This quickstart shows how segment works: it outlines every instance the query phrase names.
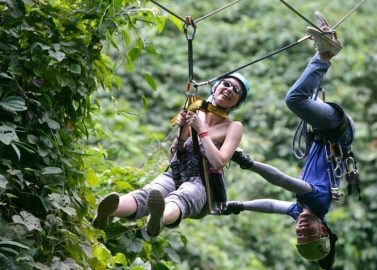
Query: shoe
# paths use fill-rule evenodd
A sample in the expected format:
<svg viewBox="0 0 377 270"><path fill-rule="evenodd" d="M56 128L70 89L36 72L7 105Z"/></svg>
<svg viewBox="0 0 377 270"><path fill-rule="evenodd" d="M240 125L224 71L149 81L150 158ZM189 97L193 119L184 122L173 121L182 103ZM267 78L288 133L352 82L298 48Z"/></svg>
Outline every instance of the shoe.
<svg viewBox="0 0 377 270"><path fill-rule="evenodd" d="M151 190L148 196L147 205L150 216L149 220L147 224L147 234L152 237L158 236L161 231L163 227L162 219L165 208L165 201L160 191L156 190Z"/></svg>
<svg viewBox="0 0 377 270"><path fill-rule="evenodd" d="M322 29L327 27L329 31L331 28L329 24L325 18L319 11L315 11L314 16L315 14L316 23L319 28Z"/></svg>
<svg viewBox="0 0 377 270"><path fill-rule="evenodd" d="M335 31L333 31L325 18L319 11L315 11L315 16L318 27L324 31L322 33L317 29L313 27L307 27L308 34L311 36L315 43L316 48L319 53L323 53L328 52L334 56L342 49L342 45L337 38L337 35Z"/></svg>
<svg viewBox="0 0 377 270"><path fill-rule="evenodd" d="M337 40L336 35L335 33L330 33L330 38L327 33L322 33L316 29L312 27L307 27L307 31L308 33L313 39L315 43L316 48L319 53L323 53L328 52L332 54L334 56L339 53L339 52L342 48L342 47L341 43Z"/></svg>
<svg viewBox="0 0 377 270"><path fill-rule="evenodd" d="M102 200L97 207L95 216L92 222L93 227L100 229L101 229L105 228L108 222L109 218L109 216L117 210L119 203L119 195L116 193L110 193L110 194L103 198Z"/></svg>

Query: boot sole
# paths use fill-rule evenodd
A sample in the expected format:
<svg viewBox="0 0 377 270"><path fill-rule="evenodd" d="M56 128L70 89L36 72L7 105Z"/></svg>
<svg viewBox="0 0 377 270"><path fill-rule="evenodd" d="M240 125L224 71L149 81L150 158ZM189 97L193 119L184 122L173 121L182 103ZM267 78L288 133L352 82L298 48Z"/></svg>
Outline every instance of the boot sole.
<svg viewBox="0 0 377 270"><path fill-rule="evenodd" d="M116 193L111 193L102 199L97 208L95 217L94 218L92 223L93 227L100 229L101 229L105 228L108 222L109 218L109 216L117 210L119 203L119 195Z"/></svg>
<svg viewBox="0 0 377 270"><path fill-rule="evenodd" d="M150 217L147 226L147 233L148 235L153 237L157 236L160 232L162 228L162 218L165 208L165 202L163 197L159 190L151 190L148 196L147 206L150 214Z"/></svg>
<svg viewBox="0 0 377 270"><path fill-rule="evenodd" d="M322 53L325 52L330 52L334 55L336 55L342 48L342 46L324 34L320 32L316 29L312 27L307 27L308 34L312 36L312 37L316 42L316 38L320 43L321 41L322 48L318 48L318 52Z"/></svg>

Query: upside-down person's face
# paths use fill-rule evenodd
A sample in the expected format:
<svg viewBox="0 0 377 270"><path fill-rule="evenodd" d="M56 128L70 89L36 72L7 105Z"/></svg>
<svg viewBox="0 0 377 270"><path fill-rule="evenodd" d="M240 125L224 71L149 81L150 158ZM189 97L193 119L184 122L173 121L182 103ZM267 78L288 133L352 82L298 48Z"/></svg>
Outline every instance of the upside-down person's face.
<svg viewBox="0 0 377 270"><path fill-rule="evenodd" d="M324 226L318 217L307 209L304 209L304 210L297 219L296 222L296 228L297 244L301 244L313 241L314 240L320 239L322 236L326 235L326 230Z"/></svg>
<svg viewBox="0 0 377 270"><path fill-rule="evenodd" d="M215 88L214 99L216 105L225 108L231 108L235 106L237 104L243 93L242 87L240 83L237 79L231 78L224 78L218 85L216 89Z"/></svg>

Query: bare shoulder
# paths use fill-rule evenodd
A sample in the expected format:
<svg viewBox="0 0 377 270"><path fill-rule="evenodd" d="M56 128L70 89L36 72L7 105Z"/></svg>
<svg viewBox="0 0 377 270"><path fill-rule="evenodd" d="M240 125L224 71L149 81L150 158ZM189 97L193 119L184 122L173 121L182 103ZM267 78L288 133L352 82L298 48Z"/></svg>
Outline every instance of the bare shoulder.
<svg viewBox="0 0 377 270"><path fill-rule="evenodd" d="M230 125L229 123L229 128L232 128L243 129L243 124L239 121L231 121Z"/></svg>

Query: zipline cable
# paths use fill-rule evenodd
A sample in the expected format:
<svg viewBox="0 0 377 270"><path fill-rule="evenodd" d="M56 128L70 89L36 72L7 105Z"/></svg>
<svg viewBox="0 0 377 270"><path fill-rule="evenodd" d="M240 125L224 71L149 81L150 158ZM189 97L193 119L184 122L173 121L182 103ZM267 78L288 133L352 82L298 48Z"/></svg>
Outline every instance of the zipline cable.
<svg viewBox="0 0 377 270"><path fill-rule="evenodd" d="M324 33L322 29L320 29L317 25L313 23L308 19L305 17L290 5L283 0L280 0L280 1L295 13L304 20L316 29L322 33Z"/></svg>
<svg viewBox="0 0 377 270"><path fill-rule="evenodd" d="M223 7L216 10L193 21L195 23L196 23L209 17L220 12L229 7L241 1L242 0L236 0L232 2ZM186 23L186 20L181 17L170 10L157 2L153 0L149 0L153 3L161 8L175 17L180 20L184 23Z"/></svg>
<svg viewBox="0 0 377 270"><path fill-rule="evenodd" d="M182 18L162 5L153 0L149 0L153 3L169 13L175 17L180 20L184 23L186 23L185 19Z"/></svg>
<svg viewBox="0 0 377 270"><path fill-rule="evenodd" d="M295 42L284 47L274 51L262 57L230 71L214 78L210 79L210 80L198 83L194 81L194 85L198 87L210 84L234 72L236 72L244 68L263 60L281 52L291 48L292 47L310 38L312 36L308 35L304 37ZM362 0L350 11L339 21L334 25L333 30L337 27L342 23L355 11L367 0ZM279 0L283 3L298 15L310 24L323 33L325 33L315 25L309 20L302 15L296 10L288 4L283 0Z"/></svg>
<svg viewBox="0 0 377 270"><path fill-rule="evenodd" d="M242 0L236 0L229 4L210 13L195 20L193 21L196 23L197 23L202 20L207 18L225 9L241 1Z"/></svg>
<svg viewBox="0 0 377 270"><path fill-rule="evenodd" d="M230 74L238 71L246 67L261 61L272 56L290 48L306 40L311 37L308 35L298 40L297 41L286 46L276 50L272 52L253 61L239 67L221 75L211 79L207 81L201 82L200 83L194 82L194 85L197 86L202 86L210 84Z"/></svg>
<svg viewBox="0 0 377 270"><path fill-rule="evenodd" d="M348 18L351 14L359 8L366 0L362 0L349 12L339 21L333 26L333 30L334 29L342 23L343 23L344 20Z"/></svg>
<svg viewBox="0 0 377 270"><path fill-rule="evenodd" d="M340 20L331 28L334 30L342 23L355 11L367 0L362 0L351 10ZM279 0L295 13L299 16L322 33L324 33L322 30L308 19L306 18L291 6L283 0Z"/></svg>

